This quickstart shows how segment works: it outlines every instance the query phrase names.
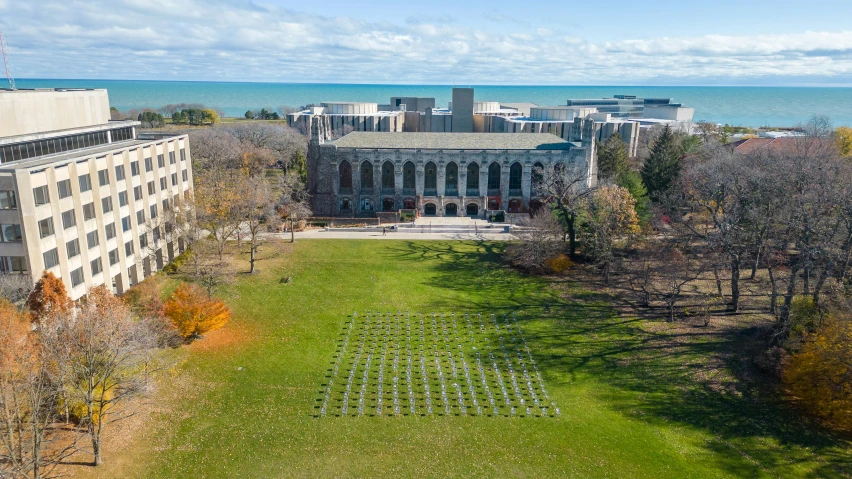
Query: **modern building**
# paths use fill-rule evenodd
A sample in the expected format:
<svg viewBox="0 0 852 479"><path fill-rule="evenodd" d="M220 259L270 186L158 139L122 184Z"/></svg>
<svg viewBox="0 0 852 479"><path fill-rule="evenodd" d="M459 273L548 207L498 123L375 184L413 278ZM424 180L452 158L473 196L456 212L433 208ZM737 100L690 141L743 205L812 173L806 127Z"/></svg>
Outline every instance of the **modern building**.
<svg viewBox="0 0 852 479"><path fill-rule="evenodd" d="M613 119L626 119L647 118L676 121L691 121L695 109L686 107L678 103L674 103L668 98L641 98L631 95L614 95L614 98L590 99L571 99L567 100L567 106L596 108L598 112L610 114Z"/></svg>
<svg viewBox="0 0 852 479"><path fill-rule="evenodd" d="M46 269L63 280L71 298L77 300L92 286L105 285L118 294L161 268L185 249L179 241L170 241L172 228L160 222L169 209L181 201L192 188L192 172L188 139L185 134L151 140L140 138L138 121L110 121L107 90L69 89L46 90L0 90L0 272L28 274L35 282Z"/></svg>
<svg viewBox="0 0 852 479"><path fill-rule="evenodd" d="M503 210L514 213L527 212L539 201L532 185L534 168L550 164L574 165L586 171L586 187L597 183L597 168L594 152L594 122L586 121L583 125L586 140L579 143L569 142L550 134L450 133L378 133L354 132L331 142L324 142L327 127L318 119L312 124L312 135L308 158L308 186L314 212L318 216L373 216L377 212L410 209L426 216L463 216L484 217L487 210Z"/></svg>
<svg viewBox="0 0 852 479"><path fill-rule="evenodd" d="M380 110L377 103L365 102L322 102L320 107L311 107L305 110L288 114L287 119L289 125L307 133L312 117L327 117L332 130L339 135L347 134L349 131L398 132L404 131L405 117L405 111L399 109L391 111L384 111Z"/></svg>

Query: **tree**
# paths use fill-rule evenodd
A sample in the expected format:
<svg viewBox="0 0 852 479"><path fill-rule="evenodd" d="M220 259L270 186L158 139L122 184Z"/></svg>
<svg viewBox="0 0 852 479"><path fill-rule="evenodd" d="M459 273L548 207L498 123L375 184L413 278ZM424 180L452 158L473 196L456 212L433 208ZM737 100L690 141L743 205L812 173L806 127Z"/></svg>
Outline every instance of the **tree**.
<svg viewBox="0 0 852 479"><path fill-rule="evenodd" d="M86 430L91 442L95 466L102 464L102 439L104 429L109 425L133 415L133 411L120 407L130 398L143 392L148 384L148 378L152 371L151 360L157 339L148 322L135 320L126 304L114 296L102 285L91 289L76 311L54 316L40 330L45 347L59 370L65 396L71 410Z"/></svg>
<svg viewBox="0 0 852 479"><path fill-rule="evenodd" d="M562 252L564 248L564 243L561 238L563 234L562 226L551 210L541 209L527 221L518 228L514 232L519 241L508 246L506 251L509 262L526 271L539 272L545 270L548 262Z"/></svg>
<svg viewBox="0 0 852 479"><path fill-rule="evenodd" d="M639 221L635 211L635 201L627 189L617 186L604 186L593 191L584 201L584 224L581 233L583 241L584 252L593 258L598 266L602 268L605 282L609 282L611 267L615 260L615 244L618 239L637 233L639 229Z"/></svg>
<svg viewBox="0 0 852 479"><path fill-rule="evenodd" d="M29 295L34 288L29 276L25 274L9 273L4 273L0 275L0 297L4 298L10 302L16 304L25 302Z"/></svg>
<svg viewBox="0 0 852 479"><path fill-rule="evenodd" d="M307 161L305 156L302 150L297 150L294 155L293 161L291 167L291 171L297 174L299 179L302 183L307 184Z"/></svg>
<svg viewBox="0 0 852 479"><path fill-rule="evenodd" d="M242 224L241 228L247 229L249 238L250 254L250 274L255 272L256 253L260 245L260 233L274 224L277 217L275 210L274 195L267 180L262 175L243 179L242 193L237 207Z"/></svg>
<svg viewBox="0 0 852 479"><path fill-rule="evenodd" d="M534 185L537 194L545 200L549 207L557 212L564 226L564 236L567 235L569 246L569 254L572 259L576 256L577 218L581 211L583 198L590 193L585 165L565 165L558 163L535 168L533 173L539 179Z"/></svg>
<svg viewBox="0 0 852 479"><path fill-rule="evenodd" d="M624 174L630 171L629 157L626 146L620 135L617 133L598 146L598 173L599 177L602 181L609 180L615 180Z"/></svg>
<svg viewBox="0 0 852 479"><path fill-rule="evenodd" d="M801 351L793 355L784 371L784 382L791 394L799 400L813 413L844 429L852 430L852 346L852 318L847 311L842 314L830 315L815 332L806 336Z"/></svg>
<svg viewBox="0 0 852 479"><path fill-rule="evenodd" d="M641 169L641 176L651 198L657 199L670 188L680 172L681 149L673 132L667 124L652 146L650 155Z"/></svg>
<svg viewBox="0 0 852 479"><path fill-rule="evenodd" d="M56 314L64 314L70 310L74 305L68 296L63 282L49 271L45 270L29 295L26 303L34 322L38 322L48 316Z"/></svg>
<svg viewBox="0 0 852 479"><path fill-rule="evenodd" d="M312 211L308 202L309 198L305 185L297 175L293 173L289 173L281 180L281 194L277 208L280 217L286 222L291 233L291 242L295 242L295 225L300 221L311 216Z"/></svg>
<svg viewBox="0 0 852 479"><path fill-rule="evenodd" d="M253 119L257 116L256 115L253 111L249 110L247 110L244 115L245 118L248 119Z"/></svg>
<svg viewBox="0 0 852 479"><path fill-rule="evenodd" d="M845 126L841 126L835 130L834 134L838 149L841 155L845 157L852 156L852 128Z"/></svg>
<svg viewBox="0 0 852 479"><path fill-rule="evenodd" d="M57 477L52 474L55 467L73 452L74 444L73 438L61 444L54 441L56 437L52 430L58 414L56 403L58 396L58 388L52 373L52 362L46 357L36 334L32 333L27 315L20 312L10 303L0 299L0 477L28 477L37 478Z"/></svg>
<svg viewBox="0 0 852 479"><path fill-rule="evenodd" d="M196 285L189 283L182 283L175 291L172 297L165 303L165 314L173 323L184 338L197 338L209 331L221 328L228 322L231 316L230 311L223 301L206 295L202 289Z"/></svg>
<svg viewBox="0 0 852 479"><path fill-rule="evenodd" d="M640 174L634 171L630 170L619 175L616 180L617 185L627 190L633 198L635 202L635 211L641 225L646 225L650 220L652 211L650 201L647 190L643 183Z"/></svg>

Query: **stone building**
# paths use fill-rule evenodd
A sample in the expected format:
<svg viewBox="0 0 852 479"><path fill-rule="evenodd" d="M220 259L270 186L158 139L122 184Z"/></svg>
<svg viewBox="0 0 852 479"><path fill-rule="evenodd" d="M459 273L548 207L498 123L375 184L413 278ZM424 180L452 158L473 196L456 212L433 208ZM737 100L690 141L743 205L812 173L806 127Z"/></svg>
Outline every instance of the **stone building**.
<svg viewBox="0 0 852 479"><path fill-rule="evenodd" d="M461 216L484 217L487 210L502 210L515 213L526 212L539 201L532 187L534 167L558 163L580 167L586 172L588 188L597 182L593 122L587 121L585 140L581 142L569 142L550 134L452 133L376 133L354 132L331 142L322 141L328 126L316 120L312 127L312 136L308 162L308 186L314 212L317 216L370 216L382 211L415 210L423 216Z"/></svg>

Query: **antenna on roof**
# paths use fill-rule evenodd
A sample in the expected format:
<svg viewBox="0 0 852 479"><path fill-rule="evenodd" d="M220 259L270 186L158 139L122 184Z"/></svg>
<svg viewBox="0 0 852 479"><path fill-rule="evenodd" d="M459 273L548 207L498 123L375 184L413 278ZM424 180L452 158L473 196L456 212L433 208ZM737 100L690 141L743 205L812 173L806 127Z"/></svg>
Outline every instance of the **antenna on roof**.
<svg viewBox="0 0 852 479"><path fill-rule="evenodd" d="M11 90L17 90L14 79L11 73L11 67L10 65L11 61L7 52L7 48L4 34L0 31L0 53L2 53L3 61L4 68L6 77L10 86Z"/></svg>

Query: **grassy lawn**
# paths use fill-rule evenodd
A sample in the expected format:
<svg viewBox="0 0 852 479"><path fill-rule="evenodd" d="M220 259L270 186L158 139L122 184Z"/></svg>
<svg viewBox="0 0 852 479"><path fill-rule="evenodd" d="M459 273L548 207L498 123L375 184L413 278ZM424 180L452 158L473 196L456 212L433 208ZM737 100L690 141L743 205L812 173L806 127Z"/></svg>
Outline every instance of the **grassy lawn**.
<svg viewBox="0 0 852 479"><path fill-rule="evenodd" d="M161 386L171 392L128 442L113 441L105 456L106 464L102 469L81 468L75 473L94 477L205 477L558 477L849 477L852 473L851 444L801 422L765 391L739 387L740 364L725 359L746 333L675 328L665 324L615 316L600 296L575 284L525 277L500 265L498 243L313 240L267 248L257 276L244 276L223 293L235 313L231 323L198 343L171 353L184 359L174 379ZM353 312L407 310L414 312L516 313L552 400L562 409L557 417L449 416L315 417L317 403L348 318ZM279 281L292 274L290 285Z"/></svg>

